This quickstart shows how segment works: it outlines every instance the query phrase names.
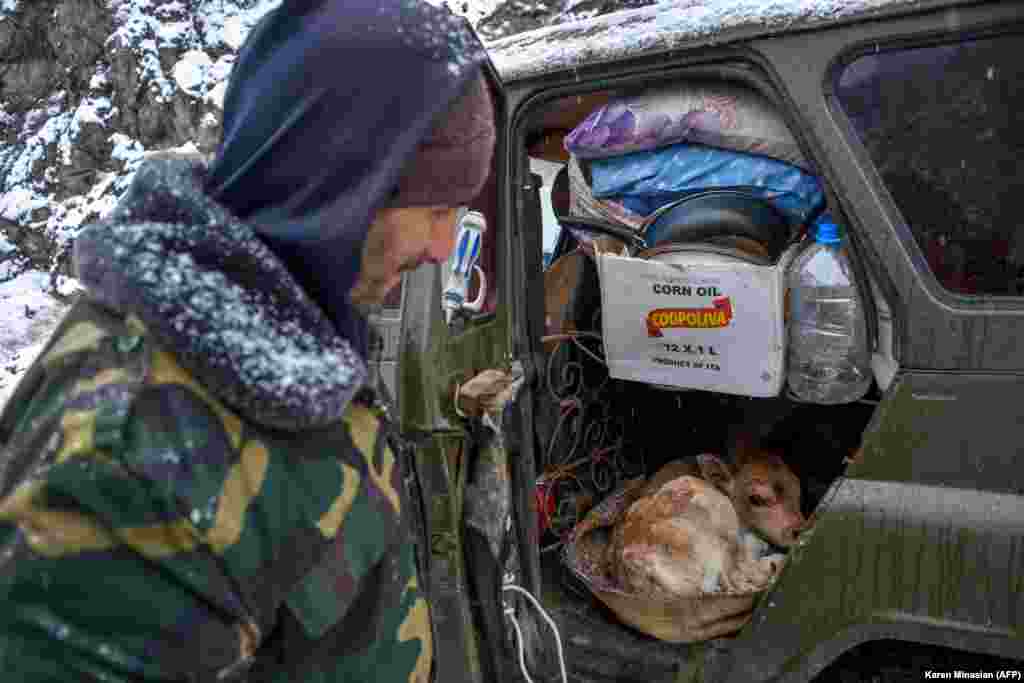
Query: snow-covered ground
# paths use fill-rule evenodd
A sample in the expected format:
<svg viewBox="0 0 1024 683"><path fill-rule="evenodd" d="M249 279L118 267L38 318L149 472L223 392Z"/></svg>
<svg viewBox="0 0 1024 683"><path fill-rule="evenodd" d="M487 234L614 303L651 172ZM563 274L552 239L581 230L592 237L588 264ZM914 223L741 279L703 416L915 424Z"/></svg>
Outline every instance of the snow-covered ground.
<svg viewBox="0 0 1024 683"><path fill-rule="evenodd" d="M64 314L66 307L44 291L49 284L49 275L30 270L9 281L0 283L0 405L5 404L17 381L32 362L45 344L51 332Z"/></svg>

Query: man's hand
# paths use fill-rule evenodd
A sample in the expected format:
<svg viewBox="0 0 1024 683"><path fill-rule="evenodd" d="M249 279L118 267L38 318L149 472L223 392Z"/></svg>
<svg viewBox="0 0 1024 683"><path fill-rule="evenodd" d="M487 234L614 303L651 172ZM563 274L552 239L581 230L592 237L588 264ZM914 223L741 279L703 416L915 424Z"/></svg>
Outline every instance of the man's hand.
<svg viewBox="0 0 1024 683"><path fill-rule="evenodd" d="M485 412L495 417L501 414L505 406L513 396L515 391L514 382L516 378L501 370L489 369L482 372L460 386L456 393L457 408L465 417L480 417Z"/></svg>

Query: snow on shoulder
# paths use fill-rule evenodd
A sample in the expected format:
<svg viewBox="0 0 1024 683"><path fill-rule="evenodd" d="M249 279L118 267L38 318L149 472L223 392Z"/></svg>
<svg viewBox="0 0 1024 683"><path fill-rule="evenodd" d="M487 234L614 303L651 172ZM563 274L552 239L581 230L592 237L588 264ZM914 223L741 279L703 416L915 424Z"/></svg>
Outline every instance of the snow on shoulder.
<svg viewBox="0 0 1024 683"><path fill-rule="evenodd" d="M589 64L677 48L687 43L719 43L741 38L874 16L883 12L903 11L943 4L942 0L664 0L653 5L615 12L601 16L547 27L497 40L485 45L502 78L508 81Z"/></svg>

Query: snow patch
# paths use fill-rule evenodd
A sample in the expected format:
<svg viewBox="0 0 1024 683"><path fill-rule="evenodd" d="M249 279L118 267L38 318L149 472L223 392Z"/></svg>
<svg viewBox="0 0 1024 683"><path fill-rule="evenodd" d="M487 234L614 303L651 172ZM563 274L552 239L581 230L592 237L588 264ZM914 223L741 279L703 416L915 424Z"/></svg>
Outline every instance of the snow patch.
<svg viewBox="0 0 1024 683"><path fill-rule="evenodd" d="M38 165L47 160L49 150L55 145L61 162L68 163L70 159L71 147L79 132L79 126L74 114L60 111L59 105L51 104L45 109L35 109L26 113L18 137L18 144L0 148L0 187L4 192L0 199L0 214L12 221L27 221L31 211L46 204L48 199L44 192L46 176L39 178ZM51 97L51 103L62 100L62 92Z"/></svg>
<svg viewBox="0 0 1024 683"><path fill-rule="evenodd" d="M0 200L0 216L8 220L19 222L28 219L32 211L46 206L46 200L27 188L17 188L4 194Z"/></svg>
<svg viewBox="0 0 1024 683"><path fill-rule="evenodd" d="M224 23L223 32L223 42L233 49L238 50L242 45L247 34L247 31L242 18L238 16L234 16L226 19Z"/></svg>
<svg viewBox="0 0 1024 683"><path fill-rule="evenodd" d="M227 83L226 81L217 84L208 92L204 100L221 110L223 110L225 95L226 97Z"/></svg>
<svg viewBox="0 0 1024 683"><path fill-rule="evenodd" d="M50 280L49 274L36 271L28 271L11 280L0 284L0 407L6 402L21 377L45 345L68 307L46 293Z"/></svg>
<svg viewBox="0 0 1024 683"><path fill-rule="evenodd" d="M187 10L186 6L181 2L178 1L166 2L155 9L156 14L162 17L171 17L185 13Z"/></svg>
<svg viewBox="0 0 1024 683"><path fill-rule="evenodd" d="M109 118L113 109L113 106L109 98L102 96L100 97L87 97L82 100L74 115L73 124L77 130L82 123L95 123L103 126Z"/></svg>
<svg viewBox="0 0 1024 683"><path fill-rule="evenodd" d="M118 195L122 193L128 188L135 173L142 162L146 151L140 142L120 133L114 133L110 139L114 146L111 155L112 159L123 162L124 166L122 172L114 182L113 186Z"/></svg>
<svg viewBox="0 0 1024 683"><path fill-rule="evenodd" d="M142 157L144 159L159 155L169 154L192 155L196 155L202 153L192 141L178 147L161 150L156 150L143 152Z"/></svg>
<svg viewBox="0 0 1024 683"><path fill-rule="evenodd" d="M205 38L208 45L220 45L237 51L240 47L251 30L263 17L266 13L281 5L281 0L260 0L247 9L242 6L249 3L233 2L224 3L223 7L202 17L205 33Z"/></svg>
<svg viewBox="0 0 1024 683"><path fill-rule="evenodd" d="M442 7L446 6L455 14L466 17L475 28L480 21L495 11L505 0L424 0L428 3L436 7Z"/></svg>
<svg viewBox="0 0 1024 683"><path fill-rule="evenodd" d="M70 297L85 290L80 281L75 278L68 277L63 275L56 275L51 281L57 294L64 297Z"/></svg>
<svg viewBox="0 0 1024 683"><path fill-rule="evenodd" d="M181 90L195 97L204 97L208 77L214 63L207 53L201 50L189 50L182 55L180 60L173 68L173 78Z"/></svg>
<svg viewBox="0 0 1024 683"><path fill-rule="evenodd" d="M108 67L101 65L97 68L97 72L92 77L90 81L89 88L93 90L99 90L105 88L110 84L109 71Z"/></svg>
<svg viewBox="0 0 1024 683"><path fill-rule="evenodd" d="M186 43L192 35L192 23L188 21L180 21L176 22L162 23L159 28L158 36L161 42L168 45L178 46Z"/></svg>
<svg viewBox="0 0 1024 683"><path fill-rule="evenodd" d="M642 51L677 48L683 43L725 39L740 32L763 34L797 25L812 25L869 14L878 10L916 5L916 0L736 0L715 0L711 2L696 0L664 0L657 4L559 24L489 42L487 48L503 79L514 80L533 74L571 68L585 64L630 56Z"/></svg>

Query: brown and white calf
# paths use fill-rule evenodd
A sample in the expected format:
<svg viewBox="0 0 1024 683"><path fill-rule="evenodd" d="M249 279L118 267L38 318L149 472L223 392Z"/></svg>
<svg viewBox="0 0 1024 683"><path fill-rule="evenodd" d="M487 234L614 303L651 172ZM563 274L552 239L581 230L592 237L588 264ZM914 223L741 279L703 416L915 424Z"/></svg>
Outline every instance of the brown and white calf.
<svg viewBox="0 0 1024 683"><path fill-rule="evenodd" d="M777 452L760 450L740 442L732 467L713 455L698 456L697 463L673 461L661 468L648 482L612 531L608 563L622 586L636 593L662 595L669 599L691 597L709 593L749 592L766 589L781 567L784 556L775 552L764 540L783 549L793 545L807 522L800 510L800 482Z"/></svg>

